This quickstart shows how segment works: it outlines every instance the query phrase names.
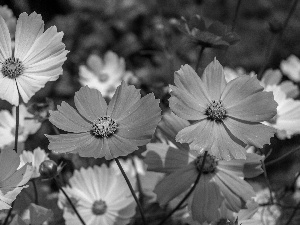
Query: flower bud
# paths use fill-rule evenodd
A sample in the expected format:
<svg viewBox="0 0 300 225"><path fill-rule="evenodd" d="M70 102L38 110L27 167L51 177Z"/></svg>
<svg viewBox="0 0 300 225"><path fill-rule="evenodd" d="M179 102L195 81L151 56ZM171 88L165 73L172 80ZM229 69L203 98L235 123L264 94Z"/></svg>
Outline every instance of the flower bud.
<svg viewBox="0 0 300 225"><path fill-rule="evenodd" d="M56 163L52 160L46 160L42 162L39 168L39 172L40 172L42 178L47 179L54 178L58 173L58 167Z"/></svg>

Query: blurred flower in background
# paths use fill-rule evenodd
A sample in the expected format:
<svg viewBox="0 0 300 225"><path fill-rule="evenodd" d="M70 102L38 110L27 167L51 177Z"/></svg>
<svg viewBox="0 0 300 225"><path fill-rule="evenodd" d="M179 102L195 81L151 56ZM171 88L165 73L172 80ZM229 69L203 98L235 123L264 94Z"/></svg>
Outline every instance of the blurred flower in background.
<svg viewBox="0 0 300 225"><path fill-rule="evenodd" d="M70 178L69 182L70 186L64 187L65 191L74 203L77 210L87 225L93 225L100 224L111 225L115 224L122 225L128 224L130 220L135 214L136 203L130 192L122 175L116 173L115 169L103 165L100 167L98 166L90 167L86 169L82 168L78 171L75 171L73 177ZM66 222L66 225L80 225L81 223L62 192L60 192L58 206L64 210L63 216Z"/></svg>
<svg viewBox="0 0 300 225"><path fill-rule="evenodd" d="M16 27L16 22L17 22L16 18L13 14L12 10L7 7L9 6L5 5L4 6L0 6L0 16L4 19L7 26L12 39L14 39Z"/></svg>
<svg viewBox="0 0 300 225"><path fill-rule="evenodd" d="M118 86L121 84L122 80L126 82L131 84L136 83L136 79L131 71L126 71L125 66L125 62L123 58L119 58L117 54L113 52L109 51L103 56L103 59L96 55L90 55L87 60L87 66L83 66L83 65L79 67L79 81L82 86L88 85L90 88L94 88L100 91L103 97L107 97L112 98Z"/></svg>
<svg viewBox="0 0 300 225"><path fill-rule="evenodd" d="M4 110L0 111L0 148L1 148L14 142L15 138L16 120L16 107L13 107L12 114L7 110ZM27 109L25 105L21 104L19 107L19 119L18 142L22 142L26 141L29 135L32 134L36 133L41 126L41 123L36 120L35 120L33 115L27 111Z"/></svg>
<svg viewBox="0 0 300 225"><path fill-rule="evenodd" d="M300 82L300 62L299 58L294 55L292 55L287 58L287 59L282 61L280 65L280 67L283 73L291 80L295 82Z"/></svg>

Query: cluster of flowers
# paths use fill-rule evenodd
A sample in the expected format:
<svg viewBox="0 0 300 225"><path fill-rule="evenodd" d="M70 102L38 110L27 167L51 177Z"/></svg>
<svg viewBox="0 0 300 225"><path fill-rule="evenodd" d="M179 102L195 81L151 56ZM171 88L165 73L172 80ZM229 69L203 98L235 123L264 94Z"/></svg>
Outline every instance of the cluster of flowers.
<svg viewBox="0 0 300 225"><path fill-rule="evenodd" d="M138 89L127 83L135 83L133 75L125 70L124 60L112 53L108 51L103 60L94 54L88 59L87 66L80 67L80 82L85 86L75 93L74 101L76 109L63 101L56 111L50 111L49 122L66 133L55 135L46 135L50 143L48 148L55 153L75 153L83 157L103 158L110 160L133 153L141 146L147 146L143 155L147 170L155 173L145 172L141 161L135 158L132 163L122 162L134 187L138 186L136 177L138 173L144 180L156 173L151 184L142 183L140 190L154 196L150 201L157 201L161 206L172 205L174 201L183 200L181 205L185 205L182 219L191 224L233 224L237 223L260 224L260 218L252 217L257 210L257 205L253 202L256 195L254 189L244 178L254 178L263 172L261 165L265 157L247 151L247 147L252 146L260 148L269 143L276 131L285 131L286 138L299 132L298 120L299 102L293 99L299 90L291 83L278 83L281 79L276 71L267 72L261 82L253 75L228 75L216 59L207 66L203 74L199 76L189 65L184 65L175 74L174 85L170 85L169 111L165 111L162 118L159 103L152 92L142 97ZM40 15L22 13L17 21L14 41L5 20L0 16L0 97L15 106L12 116L8 111L0 112L1 153L0 158L0 210L10 208L12 203L30 179L40 177L43 171L41 164L49 159L46 153L40 149L29 152L17 149L19 154L13 151L11 144L18 139L22 142L26 140L29 134L35 133L41 126L21 103L27 103L33 95L48 82L58 79L68 52L62 42L63 32L57 32L55 25L44 32L44 24ZM76 171L64 189L86 224L127 224L135 214L136 204L121 175L114 164L109 167L102 165ZM58 205L63 209L66 224L79 224L80 220L61 190ZM20 120L20 124L14 124L15 120ZM156 140L153 136L157 127ZM15 137L17 126L19 131Z"/></svg>

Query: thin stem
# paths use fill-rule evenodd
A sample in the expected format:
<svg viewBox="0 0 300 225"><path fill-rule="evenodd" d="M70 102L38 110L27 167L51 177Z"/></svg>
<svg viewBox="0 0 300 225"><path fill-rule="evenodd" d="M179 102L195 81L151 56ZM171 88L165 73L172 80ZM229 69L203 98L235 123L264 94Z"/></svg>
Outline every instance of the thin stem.
<svg viewBox="0 0 300 225"><path fill-rule="evenodd" d="M13 209L14 203L15 202L12 202L11 207L9 210L7 215L4 221L3 225L7 225L9 218L11 215Z"/></svg>
<svg viewBox="0 0 300 225"><path fill-rule="evenodd" d="M115 162L116 162L125 180L130 190L132 195L138 206L141 216L143 223L145 225L147 224L146 221L143 209L139 201L138 200L138 199L132 186L127 176L118 159L116 158L115 157Z"/></svg>
<svg viewBox="0 0 300 225"><path fill-rule="evenodd" d="M264 176L269 190L270 196L270 201L272 205L274 202L273 198L272 193L270 182L268 178L265 165L263 160L261 160L262 167L264 172Z"/></svg>
<svg viewBox="0 0 300 225"><path fill-rule="evenodd" d="M56 179L55 177L54 179L53 179L56 185L59 189L64 194L72 208L83 225L87 225L86 224L82 218L74 205L72 201L64 190L60 185Z"/></svg>
<svg viewBox="0 0 300 225"><path fill-rule="evenodd" d="M18 145L18 141L19 125L19 106L20 105L16 106L16 120L15 135L15 140L14 149L16 152L17 154Z"/></svg>
<svg viewBox="0 0 300 225"><path fill-rule="evenodd" d="M280 161L292 154L299 150L300 150L299 146L298 148L295 148L295 149L288 152L276 159L265 163L266 166L269 166L279 162Z"/></svg>
<svg viewBox="0 0 300 225"><path fill-rule="evenodd" d="M236 22L238 15L238 11L239 11L242 0L238 0L238 2L236 6L235 11L234 18L232 22L232 27L231 31L233 32L235 30Z"/></svg>
<svg viewBox="0 0 300 225"><path fill-rule="evenodd" d="M134 159L132 156L131 160L136 174L137 186L139 193L139 200L141 204L142 205L143 205L144 199L144 194L142 188L140 176L139 176L136 164L135 163Z"/></svg>
<svg viewBox="0 0 300 225"><path fill-rule="evenodd" d="M198 56L195 68L196 73L197 72L200 65L201 60L205 47L203 46L201 46Z"/></svg>
<svg viewBox="0 0 300 225"><path fill-rule="evenodd" d="M197 177L194 183L194 184L189 191L184 197L172 211L158 224L161 225L163 224L175 213L189 197L193 192L200 179L205 163L206 157L208 152L206 150L203 157L203 160Z"/></svg>
<svg viewBox="0 0 300 225"><path fill-rule="evenodd" d="M265 70L272 55L272 53L276 46L276 37L282 35L284 30L285 30L296 8L299 1L300 0L294 0L294 1L285 20L284 20L283 24L281 28L277 33L273 33L273 34L265 51L265 62L258 74L258 79L262 79L262 75Z"/></svg>
<svg viewBox="0 0 300 225"><path fill-rule="evenodd" d="M38 193L36 183L34 179L31 180L31 181L33 185L34 192L35 198L35 204L38 205L39 203Z"/></svg>
<svg viewBox="0 0 300 225"><path fill-rule="evenodd" d="M292 221L298 209L299 211L300 207L300 202L299 202L294 209L291 215L288 220L285 224L285 225L289 225Z"/></svg>

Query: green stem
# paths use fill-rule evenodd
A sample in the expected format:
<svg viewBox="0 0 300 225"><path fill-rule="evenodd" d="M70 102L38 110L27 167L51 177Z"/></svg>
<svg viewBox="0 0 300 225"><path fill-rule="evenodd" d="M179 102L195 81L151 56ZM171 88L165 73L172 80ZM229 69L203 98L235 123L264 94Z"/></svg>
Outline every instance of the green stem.
<svg viewBox="0 0 300 225"><path fill-rule="evenodd" d="M294 209L291 215L288 220L285 224L285 225L289 225L292 221L294 217L296 214L297 210L299 210L300 208L300 202L299 202Z"/></svg>
<svg viewBox="0 0 300 225"><path fill-rule="evenodd" d="M139 175L138 172L137 167L135 163L134 159L132 156L131 160L135 171L137 183L137 187L139 192L139 200L142 206L143 206L144 198L144 194L142 188L141 180Z"/></svg>
<svg viewBox="0 0 300 225"><path fill-rule="evenodd" d="M274 202L272 194L271 185L267 175L265 164L263 160L261 160L262 167L264 172L264 176L268 187L270 196L270 201L272 205Z"/></svg>
<svg viewBox="0 0 300 225"><path fill-rule="evenodd" d="M132 186L127 176L118 159L116 158L115 157L115 162L116 162L125 180L130 190L132 195L138 206L141 216L143 223L145 225L147 224L146 221L143 209L139 201L138 200L138 199Z"/></svg>
<svg viewBox="0 0 300 225"><path fill-rule="evenodd" d="M203 160L200 168L200 170L196 179L193 186L192 187L189 191L185 196L171 212L158 224L161 225L163 224L176 212L189 197L193 192L200 179L205 163L206 157L208 152L206 150L203 157Z"/></svg>
<svg viewBox="0 0 300 225"><path fill-rule="evenodd" d="M300 148L298 147L288 152L276 159L265 163L266 166L269 166L279 162L280 161L284 159L290 155L294 153L299 150L300 150Z"/></svg>
<svg viewBox="0 0 300 225"><path fill-rule="evenodd" d="M39 200L38 195L37 187L36 183L34 179L31 180L31 181L33 185L34 192L35 196L35 204L38 205L39 204Z"/></svg>
<svg viewBox="0 0 300 225"><path fill-rule="evenodd" d="M14 149L16 152L17 154L18 152L18 141L19 125L19 106L20 105L16 106L16 121L15 134L15 138Z"/></svg>
<svg viewBox="0 0 300 225"><path fill-rule="evenodd" d="M232 23L232 27L231 31L233 32L235 29L237 19L238 15L238 11L239 11L242 0L238 0L238 2L236 6L235 11L234 18Z"/></svg>
<svg viewBox="0 0 300 225"><path fill-rule="evenodd" d="M86 224L82 218L74 205L72 201L64 190L60 185L56 179L55 177L54 179L53 179L56 185L59 189L61 192L62 190L62 192L67 199L69 203L74 211L78 218L81 222L83 225L87 225Z"/></svg>

